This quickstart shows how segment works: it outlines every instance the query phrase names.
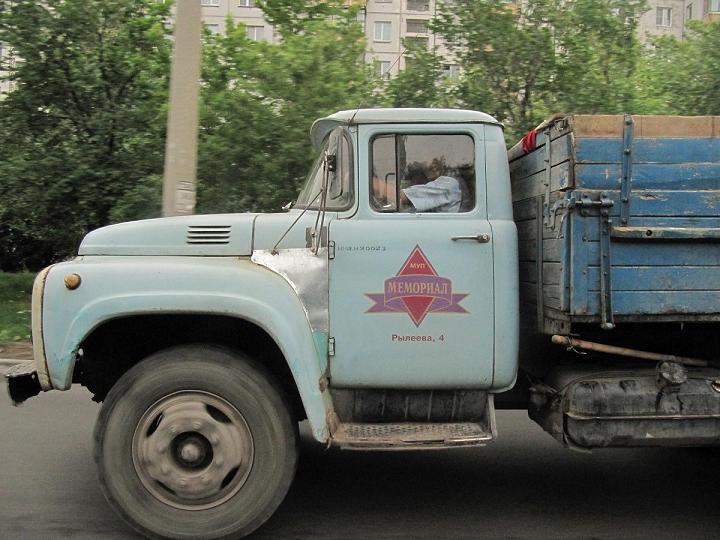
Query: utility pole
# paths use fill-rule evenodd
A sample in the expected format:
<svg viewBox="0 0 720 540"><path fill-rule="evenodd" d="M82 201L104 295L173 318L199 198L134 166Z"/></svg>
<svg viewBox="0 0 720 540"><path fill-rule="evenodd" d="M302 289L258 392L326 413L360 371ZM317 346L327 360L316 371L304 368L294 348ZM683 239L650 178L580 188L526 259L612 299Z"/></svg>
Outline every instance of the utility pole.
<svg viewBox="0 0 720 540"><path fill-rule="evenodd" d="M170 83L170 95L165 156L162 216L184 215L194 213L196 197L197 144L198 134L198 111L201 41L201 0L178 0Z"/></svg>

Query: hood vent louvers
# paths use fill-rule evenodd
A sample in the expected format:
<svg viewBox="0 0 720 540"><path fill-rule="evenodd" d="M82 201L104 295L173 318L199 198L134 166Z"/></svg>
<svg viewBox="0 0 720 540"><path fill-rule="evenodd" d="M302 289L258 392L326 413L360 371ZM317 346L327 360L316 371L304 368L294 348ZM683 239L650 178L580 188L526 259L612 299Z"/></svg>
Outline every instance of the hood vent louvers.
<svg viewBox="0 0 720 540"><path fill-rule="evenodd" d="M223 245L230 243L231 225L189 225L187 231L186 243L193 245Z"/></svg>

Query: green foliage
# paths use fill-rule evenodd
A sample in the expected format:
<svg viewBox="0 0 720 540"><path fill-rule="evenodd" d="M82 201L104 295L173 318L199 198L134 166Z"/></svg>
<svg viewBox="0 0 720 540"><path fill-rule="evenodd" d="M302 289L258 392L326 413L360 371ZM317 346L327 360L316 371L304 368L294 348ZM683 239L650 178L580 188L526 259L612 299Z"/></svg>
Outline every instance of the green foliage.
<svg viewBox="0 0 720 540"><path fill-rule="evenodd" d="M506 125L507 141L513 141L552 112L606 113L720 114L720 23L694 23L682 42L669 38L659 39L643 51L637 40L637 19L646 7L645 0L523 0L521 10L500 0L442 0L430 28L442 39L453 60L442 59L437 50L407 42L404 71L389 80L377 80L365 62L366 44L358 16L363 0L257 0L282 39L275 43L249 41L244 26L228 23L227 35L205 34L202 78L197 212L273 211L294 198L314 155L307 134L312 121L335 111L377 105L409 107L459 107L489 111ZM81 237L89 230L110 223L159 215L170 51L168 21L170 0L0 0L0 41L12 47L21 60L9 73L18 88L0 103L0 270L33 269L73 254ZM456 79L445 78L443 62L458 62L462 74Z"/></svg>
<svg viewBox="0 0 720 540"><path fill-rule="evenodd" d="M459 0L441 4L438 17L433 26L434 30L445 38L459 61L463 73L457 89L458 99L464 107L488 112L506 124L512 133L537 123L541 117L534 104L547 97L555 67L552 34L550 25L553 0L529 0L523 7L521 21L520 12L497 0Z"/></svg>
<svg viewBox="0 0 720 540"><path fill-rule="evenodd" d="M18 87L0 105L0 269L35 268L73 254L81 237L91 229L119 221L159 215L170 51L166 22L170 3L151 0L49 0L45 2L0 0L0 40L11 46L22 61L11 74ZM294 198L313 157L307 134L312 120L340 109L373 103L374 78L363 60L364 34L357 20L357 8L341 2L292 2L271 0L261 3L283 36L281 43L255 42L247 39L244 26L229 26L227 36L205 34L199 161L198 212L274 210Z"/></svg>
<svg viewBox="0 0 720 540"><path fill-rule="evenodd" d="M302 33L286 35L280 43L257 42L247 39L243 25L228 25L226 36L218 35L208 36L203 67L204 88L202 94L198 195L198 211L230 212L279 210L282 205L294 199L313 158L307 130L315 119L344 108L355 108L362 104L368 105L372 98L373 80L369 69L362 58L365 45L362 30L355 19L340 19L304 19Z"/></svg>
<svg viewBox="0 0 720 540"><path fill-rule="evenodd" d="M342 20L345 24L354 22L359 11L366 2L361 0L257 0L256 5L263 9L266 19L285 37L307 30L308 25L320 21L325 21L329 19Z"/></svg>
<svg viewBox="0 0 720 540"><path fill-rule="evenodd" d="M570 113L615 114L636 110L635 87L635 74L641 50L637 37L638 18L646 9L645 0L575 0L571 10L556 6L552 24L556 67L551 87L552 97L550 104L555 111Z"/></svg>
<svg viewBox="0 0 720 540"><path fill-rule="evenodd" d="M7 341L29 340L31 331L31 297L34 274L28 272L16 273L6 273L0 272L0 342Z"/></svg>
<svg viewBox="0 0 720 540"><path fill-rule="evenodd" d="M0 41L10 45L21 60L11 75L18 87L0 105L0 269L35 268L74 252L81 237L89 230L110 223L114 217L126 217L115 206L127 204L147 178L162 171L169 48L164 22L170 6L150 0L47 0L43 2L16 0L4 3L0 16Z"/></svg>
<svg viewBox="0 0 720 540"><path fill-rule="evenodd" d="M390 107L437 107L448 106L451 96L444 85L441 59L436 50L429 50L425 47L410 43L406 43L403 55L405 59L405 69L387 82L385 86L385 104Z"/></svg>
<svg viewBox="0 0 720 540"><path fill-rule="evenodd" d="M693 115L720 115L720 21L712 22L692 21L683 41L679 41L671 37L665 37L655 40L652 47L645 52L639 74L639 88L645 113Z"/></svg>

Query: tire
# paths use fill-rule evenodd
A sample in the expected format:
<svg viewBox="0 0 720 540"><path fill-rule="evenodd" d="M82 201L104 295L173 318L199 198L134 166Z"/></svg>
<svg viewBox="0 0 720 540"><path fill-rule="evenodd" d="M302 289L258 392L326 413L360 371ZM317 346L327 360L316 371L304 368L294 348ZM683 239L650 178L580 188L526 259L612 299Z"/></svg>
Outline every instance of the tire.
<svg viewBox="0 0 720 540"><path fill-rule="evenodd" d="M283 392L267 370L245 355L212 345L191 345L168 349L149 356L122 376L107 395L96 424L94 456L103 493L114 510L137 531L150 538L190 538L197 539L242 538L260 527L274 512L285 497L295 473L298 452L297 424L292 421Z"/></svg>

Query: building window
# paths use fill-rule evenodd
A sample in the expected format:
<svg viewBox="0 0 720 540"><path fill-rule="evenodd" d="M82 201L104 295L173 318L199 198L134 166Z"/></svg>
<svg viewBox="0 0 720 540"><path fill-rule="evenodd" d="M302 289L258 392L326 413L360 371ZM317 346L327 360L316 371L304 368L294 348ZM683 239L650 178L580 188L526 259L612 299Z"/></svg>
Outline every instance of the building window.
<svg viewBox="0 0 720 540"><path fill-rule="evenodd" d="M255 7L255 0L239 0L238 6L241 7L245 7L250 8Z"/></svg>
<svg viewBox="0 0 720 540"><path fill-rule="evenodd" d="M201 6L218 7L219 5L219 0L201 0Z"/></svg>
<svg viewBox="0 0 720 540"><path fill-rule="evenodd" d="M430 10L429 0L407 0L407 9L411 11L423 11L425 12Z"/></svg>
<svg viewBox="0 0 720 540"><path fill-rule="evenodd" d="M247 26L247 36L250 40L255 41L259 41L263 40L264 34L264 26Z"/></svg>
<svg viewBox="0 0 720 540"><path fill-rule="evenodd" d="M692 4L688 4L686 8L686 20L692 20L693 16L693 6Z"/></svg>
<svg viewBox="0 0 720 540"><path fill-rule="evenodd" d="M407 19L407 33L428 33L427 21L420 19Z"/></svg>
<svg viewBox="0 0 720 540"><path fill-rule="evenodd" d="M5 44L0 41L0 71L2 71L6 68L13 68L15 65L15 57L12 49Z"/></svg>
<svg viewBox="0 0 720 540"><path fill-rule="evenodd" d="M375 73L378 77L385 78L389 78L390 74L391 61L374 60L374 69Z"/></svg>
<svg viewBox="0 0 720 540"><path fill-rule="evenodd" d="M206 23L205 27L206 26L210 33L215 34L221 33L220 32L220 25L217 23Z"/></svg>
<svg viewBox="0 0 720 540"><path fill-rule="evenodd" d="M390 42L391 38L391 22L387 21L376 21L374 24L374 42Z"/></svg>
<svg viewBox="0 0 720 540"><path fill-rule="evenodd" d="M460 66L457 64L447 64L443 66L443 74L445 78L455 79L459 77L460 71Z"/></svg>
<svg viewBox="0 0 720 540"><path fill-rule="evenodd" d="M710 13L716 13L720 12L720 0L708 0L708 7L707 11Z"/></svg>
<svg viewBox="0 0 720 540"><path fill-rule="evenodd" d="M668 27L672 26L672 8L668 7L658 7L656 13L656 25L659 27Z"/></svg>

